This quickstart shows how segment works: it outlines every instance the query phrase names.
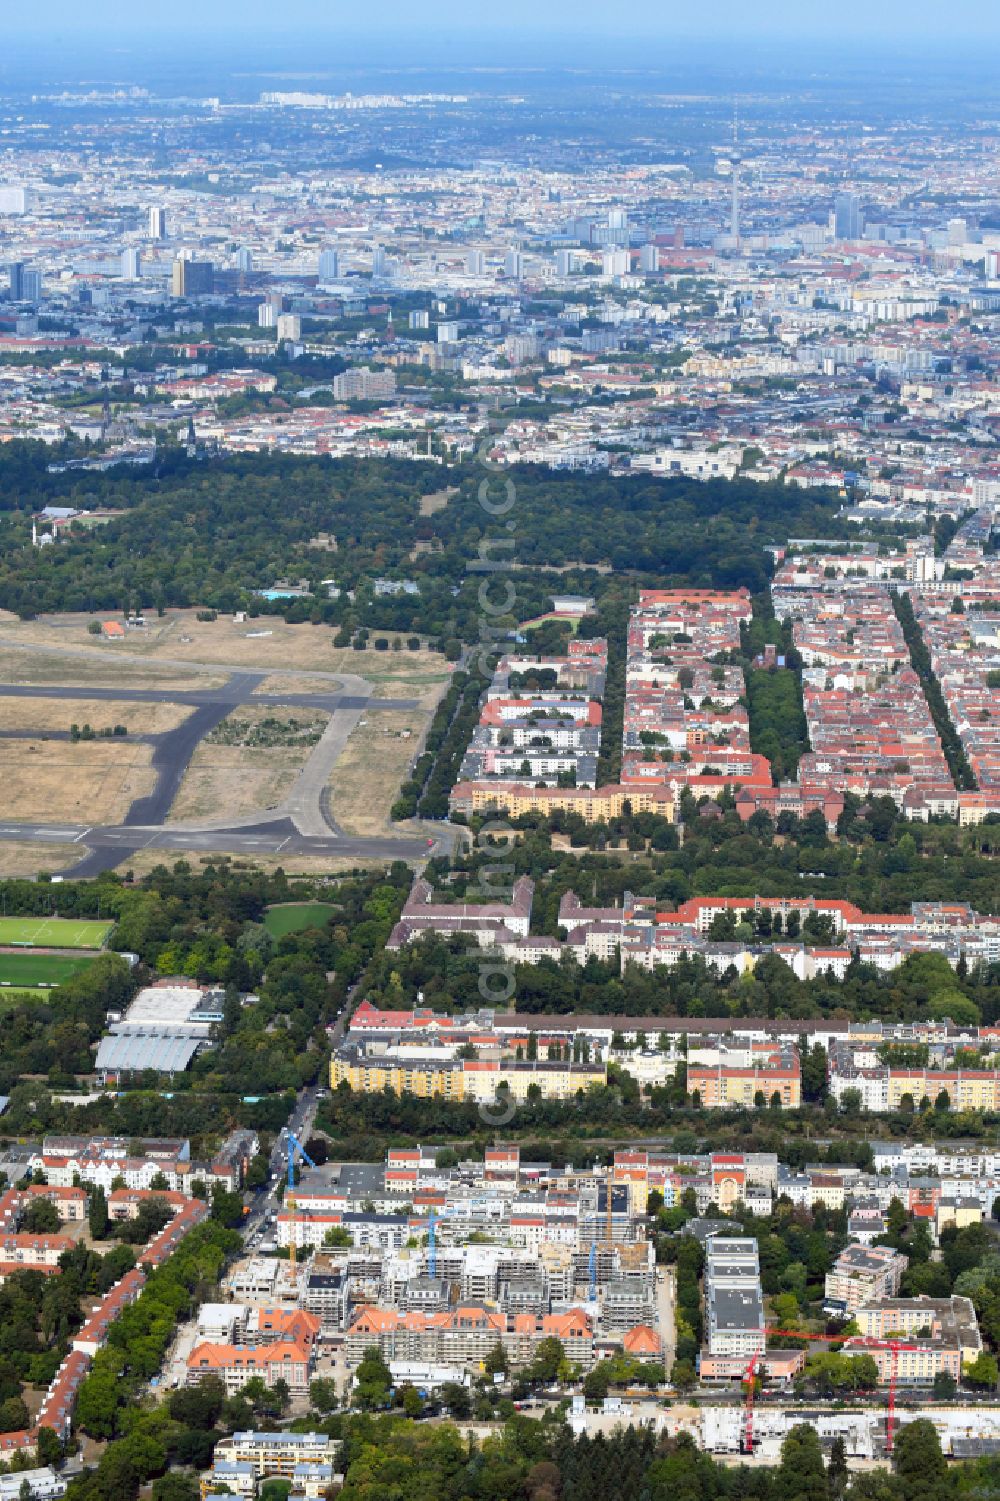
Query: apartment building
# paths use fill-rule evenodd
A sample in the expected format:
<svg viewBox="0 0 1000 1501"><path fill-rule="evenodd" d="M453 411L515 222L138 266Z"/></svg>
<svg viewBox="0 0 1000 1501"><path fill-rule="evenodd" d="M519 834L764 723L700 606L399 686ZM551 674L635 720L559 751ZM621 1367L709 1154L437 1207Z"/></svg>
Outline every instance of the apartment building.
<svg viewBox="0 0 1000 1501"><path fill-rule="evenodd" d="M949 1298L937 1299L924 1296L912 1298L893 1297L877 1300L859 1307L853 1315L863 1337L884 1341L898 1335L907 1340L923 1338L946 1339L957 1343L963 1364L972 1363L982 1351L982 1340L974 1307L969 1298L953 1295Z"/></svg>
<svg viewBox="0 0 1000 1501"><path fill-rule="evenodd" d="M956 1340L914 1336L904 1343L900 1342L892 1347L868 1343L864 1338L852 1338L841 1347L844 1355L868 1355L875 1361L880 1385L888 1385L894 1371L897 1386L930 1386L937 1374L949 1374L956 1382L961 1379L962 1363L962 1350Z"/></svg>
<svg viewBox="0 0 1000 1501"><path fill-rule="evenodd" d="M588 1369L594 1358L594 1334L589 1316L581 1308L548 1315L525 1313L509 1316L478 1304L464 1304L440 1313L403 1312L383 1307L362 1307L347 1330L346 1349L349 1362L355 1366L371 1346L377 1346L384 1359L444 1364L477 1373L486 1357L500 1343L515 1366L529 1365L540 1341L550 1337L559 1338L569 1359Z"/></svg>
<svg viewBox="0 0 1000 1501"><path fill-rule="evenodd" d="M301 1395L307 1393L312 1361L311 1349L306 1345L286 1340L267 1341L259 1347L226 1343L200 1343L193 1348L187 1360L187 1385L194 1385L209 1375L220 1377L229 1396L238 1392L253 1378L259 1375L272 1388L278 1379L284 1379L291 1393Z"/></svg>
<svg viewBox="0 0 1000 1501"><path fill-rule="evenodd" d="M748 1359L754 1354L765 1352L766 1338L757 1242L751 1238L712 1235L706 1243L704 1278L706 1349L710 1356L737 1356Z"/></svg>
<svg viewBox="0 0 1000 1501"><path fill-rule="evenodd" d="M336 1456L337 1442L323 1434L315 1433L243 1431L220 1439L215 1448L215 1461L249 1466L256 1480L262 1480L271 1476L292 1479L298 1466L332 1463Z"/></svg>
<svg viewBox="0 0 1000 1501"><path fill-rule="evenodd" d="M827 1307L852 1315L864 1305L897 1297L902 1275L908 1264L908 1258L889 1247L849 1244L841 1252L825 1280L825 1302Z"/></svg>
<svg viewBox="0 0 1000 1501"><path fill-rule="evenodd" d="M56 1270L60 1256L74 1247L76 1243L73 1237L60 1234L15 1233L0 1236L0 1284L14 1272L27 1269L50 1273Z"/></svg>
<svg viewBox="0 0 1000 1501"><path fill-rule="evenodd" d="M396 1094L411 1093L418 1097L488 1103L503 1095L520 1104L534 1097L558 1100L573 1098L579 1092L606 1083L607 1071L604 1063L582 1063L550 1059L520 1060L498 1057L456 1058L447 1049L411 1048L390 1044L345 1044L332 1055L330 1066L331 1088L345 1081L355 1092L376 1093L388 1090Z"/></svg>
<svg viewBox="0 0 1000 1501"><path fill-rule="evenodd" d="M687 1088L690 1097L697 1098L705 1109L779 1107L783 1109L798 1108L801 1103L801 1076L798 1055L790 1048L747 1064L731 1064L726 1061L727 1051L723 1049L719 1062L711 1064L688 1063Z"/></svg>

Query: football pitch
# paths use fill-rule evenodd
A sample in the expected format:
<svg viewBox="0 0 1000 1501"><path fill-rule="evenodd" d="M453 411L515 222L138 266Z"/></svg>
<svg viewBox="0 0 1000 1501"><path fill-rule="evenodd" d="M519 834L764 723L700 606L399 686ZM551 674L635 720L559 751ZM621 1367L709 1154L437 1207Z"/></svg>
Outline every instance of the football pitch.
<svg viewBox="0 0 1000 1501"><path fill-rule="evenodd" d="M323 928L338 909L332 904L317 902L316 903L282 904L269 907L264 915L264 925L274 938L281 938L288 934L302 931L309 928Z"/></svg>
<svg viewBox="0 0 1000 1501"><path fill-rule="evenodd" d="M52 917L0 917L0 945L86 949L96 949L102 946L113 926L113 922Z"/></svg>
<svg viewBox="0 0 1000 1501"><path fill-rule="evenodd" d="M63 983L82 969L94 962L94 956L82 954L78 957L60 955L0 952L0 996L6 991L7 987L20 988L52 987Z"/></svg>

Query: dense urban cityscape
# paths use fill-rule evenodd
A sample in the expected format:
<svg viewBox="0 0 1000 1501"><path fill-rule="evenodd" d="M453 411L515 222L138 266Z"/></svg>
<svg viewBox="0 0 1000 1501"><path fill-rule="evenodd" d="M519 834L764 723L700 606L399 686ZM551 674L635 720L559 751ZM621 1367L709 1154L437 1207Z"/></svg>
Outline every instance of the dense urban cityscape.
<svg viewBox="0 0 1000 1501"><path fill-rule="evenodd" d="M997 18L968 0L950 18L889 0L866 52L776 0L763 0L752 33L727 0L712 24L639 6L615 28L590 5L537 17L516 0L501 27L442 1L334 23L308 0L281 17L180 0L170 30L101 0L87 24L60 0L14 26L0 97L0 1501L328 1501L675 1501L943 1501L1000 1490L1000 153L994 93Z"/></svg>

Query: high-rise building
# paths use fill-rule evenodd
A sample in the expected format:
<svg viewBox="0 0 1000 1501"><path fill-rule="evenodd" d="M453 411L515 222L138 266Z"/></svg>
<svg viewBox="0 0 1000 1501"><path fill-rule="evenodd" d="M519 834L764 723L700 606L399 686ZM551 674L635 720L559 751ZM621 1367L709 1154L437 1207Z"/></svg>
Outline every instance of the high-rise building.
<svg viewBox="0 0 1000 1501"><path fill-rule="evenodd" d="M629 243L629 217L627 211L623 209L611 209L609 214L605 233L600 238L602 243L620 248L627 247Z"/></svg>
<svg viewBox="0 0 1000 1501"><path fill-rule="evenodd" d="M641 249L639 255L639 266L641 271L646 274L656 274L660 268L659 248L654 244L646 244Z"/></svg>
<svg viewBox="0 0 1000 1501"><path fill-rule="evenodd" d="M522 253L515 247L511 247L506 254L504 264L504 275L513 280L521 280L524 274Z"/></svg>
<svg viewBox="0 0 1000 1501"><path fill-rule="evenodd" d="M238 271L245 274L253 271L253 259L251 251L245 247L238 247L236 254L236 266Z"/></svg>
<svg viewBox="0 0 1000 1501"><path fill-rule="evenodd" d="M166 212L164 208L156 205L149 207L148 216L148 231L149 239L153 241L162 241L167 238L166 219Z"/></svg>
<svg viewBox="0 0 1000 1501"><path fill-rule="evenodd" d="M561 277L568 277L574 272L577 262L576 252L569 249L561 249L556 252L556 273Z"/></svg>
<svg viewBox="0 0 1000 1501"><path fill-rule="evenodd" d="M396 379L395 372L391 370L372 370L367 367L353 367L335 377L333 381L333 395L336 400L369 400L386 398L396 394Z"/></svg>
<svg viewBox="0 0 1000 1501"><path fill-rule="evenodd" d="M460 324L456 321L444 321L438 324L437 333L437 341L440 344L451 343L458 341L460 334Z"/></svg>
<svg viewBox="0 0 1000 1501"><path fill-rule="evenodd" d="M388 263L384 246L378 245L374 247L372 257L372 275L373 279L381 279L385 277L387 273Z"/></svg>
<svg viewBox="0 0 1000 1501"><path fill-rule="evenodd" d="M539 339L533 334L509 334L505 340L505 352L507 357L512 365L520 365L538 358L540 350Z"/></svg>
<svg viewBox="0 0 1000 1501"><path fill-rule="evenodd" d="M262 328L272 328L276 326L277 316L273 305L269 302L263 302L258 306L257 313L258 326Z"/></svg>
<svg viewBox="0 0 1000 1501"><path fill-rule="evenodd" d="M285 340L295 342L301 340L302 326L301 318L298 314L288 313L283 313L278 316L276 321L277 337L279 341Z"/></svg>
<svg viewBox="0 0 1000 1501"><path fill-rule="evenodd" d="M605 250L602 259L604 277L613 278L627 275L630 269L630 256L628 251L624 249Z"/></svg>
<svg viewBox="0 0 1000 1501"><path fill-rule="evenodd" d="M24 269L22 280L22 299L27 302L36 303L41 300L42 292L42 277L40 271Z"/></svg>
<svg viewBox="0 0 1000 1501"><path fill-rule="evenodd" d="M338 251L334 249L327 249L320 253L318 261L318 277L321 284L338 280L340 276L340 256Z"/></svg>
<svg viewBox="0 0 1000 1501"><path fill-rule="evenodd" d="M466 257L466 271L469 276L480 277L485 274L485 253L479 249L470 249Z"/></svg>
<svg viewBox="0 0 1000 1501"><path fill-rule="evenodd" d="M23 286L24 272L24 266L22 262L11 262L8 268L10 299L15 302L23 300L24 294Z"/></svg>
<svg viewBox="0 0 1000 1501"><path fill-rule="evenodd" d="M947 225L948 241L949 246L956 247L965 245L969 238L968 226L965 218L957 217L949 220Z"/></svg>
<svg viewBox="0 0 1000 1501"><path fill-rule="evenodd" d="M211 294L214 290L214 267L212 263L182 256L174 260L172 271L172 296L177 297L186 297Z"/></svg>
<svg viewBox="0 0 1000 1501"><path fill-rule="evenodd" d="M843 241L853 241L861 238L863 227L863 211L860 197L853 193L836 194L834 205L834 217L835 239Z"/></svg>
<svg viewBox="0 0 1000 1501"><path fill-rule="evenodd" d="M121 253L120 274L123 279L130 282L135 282L139 280L141 275L141 256L138 247L128 247Z"/></svg>
<svg viewBox="0 0 1000 1501"><path fill-rule="evenodd" d="M429 329L430 317L429 312L424 309L411 310L408 316L408 325L409 329L415 331Z"/></svg>

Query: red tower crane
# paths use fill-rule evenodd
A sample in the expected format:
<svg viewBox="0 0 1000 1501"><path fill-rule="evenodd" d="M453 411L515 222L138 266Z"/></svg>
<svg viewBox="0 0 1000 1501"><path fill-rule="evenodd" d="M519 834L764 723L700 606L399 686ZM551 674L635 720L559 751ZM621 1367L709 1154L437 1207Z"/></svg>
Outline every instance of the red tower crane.
<svg viewBox="0 0 1000 1501"><path fill-rule="evenodd" d="M920 1347L892 1339L880 1339L844 1334L830 1335L772 1328L755 1331L767 1335L833 1344L854 1340L862 1349L883 1349L891 1352L886 1431L886 1452L892 1454L894 1438L898 1358L900 1351L915 1351ZM740 1446L742 1452L752 1455L754 1440L754 1416L755 1382L758 1368L764 1357L764 1352L753 1353L741 1381L747 1388Z"/></svg>

